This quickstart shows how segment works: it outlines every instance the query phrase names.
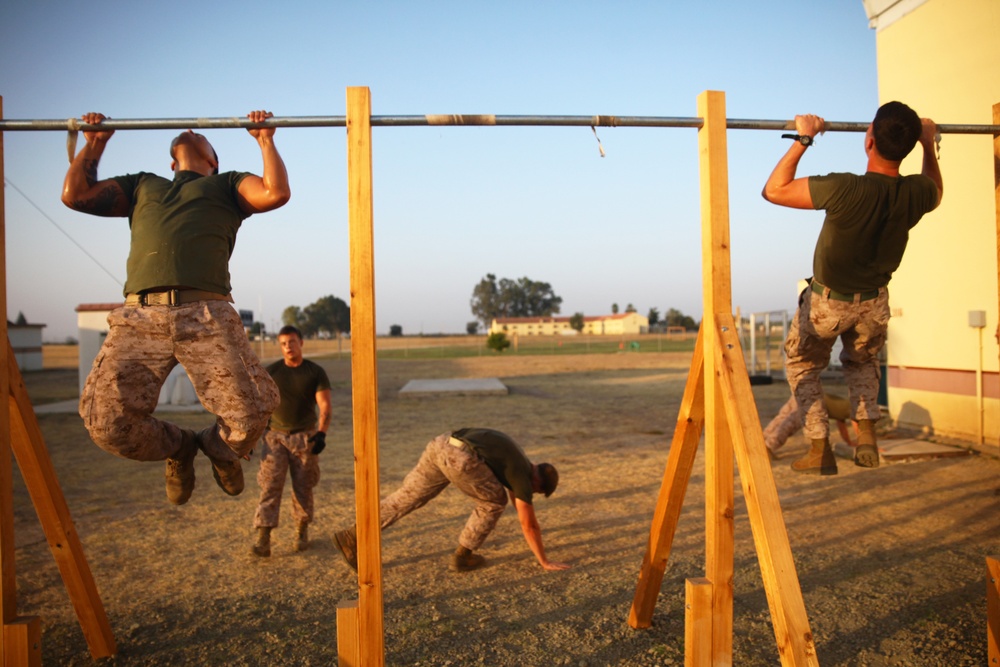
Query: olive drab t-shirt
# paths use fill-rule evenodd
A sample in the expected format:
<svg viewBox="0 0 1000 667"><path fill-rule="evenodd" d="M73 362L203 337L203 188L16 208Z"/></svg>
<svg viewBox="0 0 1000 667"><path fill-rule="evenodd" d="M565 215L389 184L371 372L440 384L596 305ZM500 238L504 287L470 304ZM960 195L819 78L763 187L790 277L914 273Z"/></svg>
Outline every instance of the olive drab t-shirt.
<svg viewBox="0 0 1000 667"><path fill-rule="evenodd" d="M809 177L808 182L814 208L826 210L826 216L816 244L813 261L813 276L820 283L836 291L850 293L869 291L886 286L901 261L908 239L909 230L938 203L938 190L933 180L924 175L890 176L870 172L863 175L840 173Z"/></svg>
<svg viewBox="0 0 1000 667"><path fill-rule="evenodd" d="M478 428L464 428L452 433L452 437L467 443L493 472L504 487L510 489L515 497L532 505L532 465L519 445L506 434L492 429Z"/></svg>
<svg viewBox="0 0 1000 667"><path fill-rule="evenodd" d="M249 174L245 172L227 172L216 175L204 176L192 171L176 172L172 181L154 174L143 172L113 178L131 203L129 214L131 243L127 266L126 295L157 287L182 286L227 295L231 292L228 264L234 248L238 230L248 215L239 207L237 193L238 184Z"/></svg>
<svg viewBox="0 0 1000 667"><path fill-rule="evenodd" d="M299 366L293 367L286 365L284 360L280 360L267 367L268 372L274 380L280 392L280 403L270 417L269 428L288 432L314 429L317 424L317 410L316 393L332 388L324 368L305 358Z"/></svg>

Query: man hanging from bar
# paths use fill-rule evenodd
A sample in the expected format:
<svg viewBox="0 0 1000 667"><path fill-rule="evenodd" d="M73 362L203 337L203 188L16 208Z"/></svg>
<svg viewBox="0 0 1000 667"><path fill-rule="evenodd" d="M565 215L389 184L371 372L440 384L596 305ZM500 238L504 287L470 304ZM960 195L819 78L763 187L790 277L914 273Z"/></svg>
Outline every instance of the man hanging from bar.
<svg viewBox="0 0 1000 667"><path fill-rule="evenodd" d="M195 484L194 460L200 448L210 459L217 484L229 495L238 495L245 486L240 458L247 455L264 430L279 399L278 389L253 352L232 299L228 264L241 223L251 215L279 208L291 198L287 172L273 140L274 127L247 128L260 147L263 163L262 175L232 171L220 173L217 155L207 138L190 130L177 136L170 145L172 181L145 171L98 181L98 163L114 130L84 131L86 144L74 158L65 177L62 202L77 211L105 217L128 217L131 232L124 305L108 314L109 333L93 365L81 396L79 412L95 444L113 454L137 461L166 461L166 491L169 501L180 506L189 500ZM213 425L197 433L153 417L162 384L178 362L184 366L203 405L217 417ZM87 113L81 117L85 124L98 125L107 118L101 113ZM253 111L246 116L256 124L273 116L269 111Z"/></svg>
<svg viewBox="0 0 1000 667"><path fill-rule="evenodd" d="M887 286L905 251L909 230L940 203L944 187L934 148L937 126L932 120L922 118L900 101L881 105L865 135L864 147L868 161L865 175L842 173L796 178L798 164L806 150L825 129L825 119L814 115L795 116L796 135L782 135L794 142L767 180L762 194L769 202L793 208L826 210L826 215L814 252L812 277L802 294L785 343L787 379L803 416L804 432L811 442L810 451L791 466L800 473L827 475L837 474L837 466L829 439L829 417L822 398L820 373L827 367L833 345L838 337L844 342L840 357L859 434L853 462L862 467L877 467L880 463L874 426L881 415L877 400L880 371L877 357L885 342L890 313ZM922 174L901 176L898 167L919 141L923 151Z"/></svg>

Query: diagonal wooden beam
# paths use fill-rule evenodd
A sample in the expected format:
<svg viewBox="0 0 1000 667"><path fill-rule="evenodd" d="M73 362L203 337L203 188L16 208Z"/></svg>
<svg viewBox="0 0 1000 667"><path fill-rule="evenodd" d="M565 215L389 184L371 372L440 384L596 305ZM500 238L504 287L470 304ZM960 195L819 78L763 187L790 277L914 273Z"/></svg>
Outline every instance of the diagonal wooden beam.
<svg viewBox="0 0 1000 667"><path fill-rule="evenodd" d="M718 346L712 352L717 358L719 386L722 396L749 517L782 665L799 667L818 666L817 654L803 600L777 492L738 335L733 317L727 314L716 314Z"/></svg>
<svg viewBox="0 0 1000 667"><path fill-rule="evenodd" d="M11 417L11 442L20 470L82 629L92 656L96 659L108 657L116 653L116 644L100 597L49 455L19 370L13 363L9 368L10 394L8 404ZM14 357L8 340L8 355Z"/></svg>
<svg viewBox="0 0 1000 667"><path fill-rule="evenodd" d="M703 336L699 329L691 365L681 404L655 509L648 542L628 620L630 626L637 629L649 628L665 570L704 425Z"/></svg>

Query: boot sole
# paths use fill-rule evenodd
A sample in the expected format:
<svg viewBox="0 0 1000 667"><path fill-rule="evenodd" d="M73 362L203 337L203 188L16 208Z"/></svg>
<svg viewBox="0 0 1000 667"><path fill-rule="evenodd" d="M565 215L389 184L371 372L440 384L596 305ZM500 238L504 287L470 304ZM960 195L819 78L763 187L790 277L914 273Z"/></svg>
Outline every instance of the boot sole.
<svg viewBox="0 0 1000 667"><path fill-rule="evenodd" d="M334 534L333 539L334 545L346 564L357 573L357 568L356 559L353 563L348 556L344 547L341 543L337 534Z"/></svg>
<svg viewBox="0 0 1000 667"><path fill-rule="evenodd" d="M866 445L858 445L855 451L854 461L856 466L868 468L874 468L878 467L880 462L877 447L873 445L864 444Z"/></svg>

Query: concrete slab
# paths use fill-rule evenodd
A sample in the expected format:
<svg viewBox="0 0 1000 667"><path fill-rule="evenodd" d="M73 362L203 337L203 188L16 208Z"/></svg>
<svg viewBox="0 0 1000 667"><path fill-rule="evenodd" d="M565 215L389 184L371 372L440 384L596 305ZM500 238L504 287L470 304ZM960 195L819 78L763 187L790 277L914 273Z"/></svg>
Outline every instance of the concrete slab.
<svg viewBox="0 0 1000 667"><path fill-rule="evenodd" d="M885 438L878 441L880 457L883 461L892 462L912 461L965 456L970 455L970 451L964 448L910 438ZM833 445L834 453L841 458L852 459L854 448L839 440Z"/></svg>
<svg viewBox="0 0 1000 667"><path fill-rule="evenodd" d="M460 395L507 395L510 390L497 378L465 378L463 379L417 379L409 381L399 392L400 396L422 396L439 394Z"/></svg>

